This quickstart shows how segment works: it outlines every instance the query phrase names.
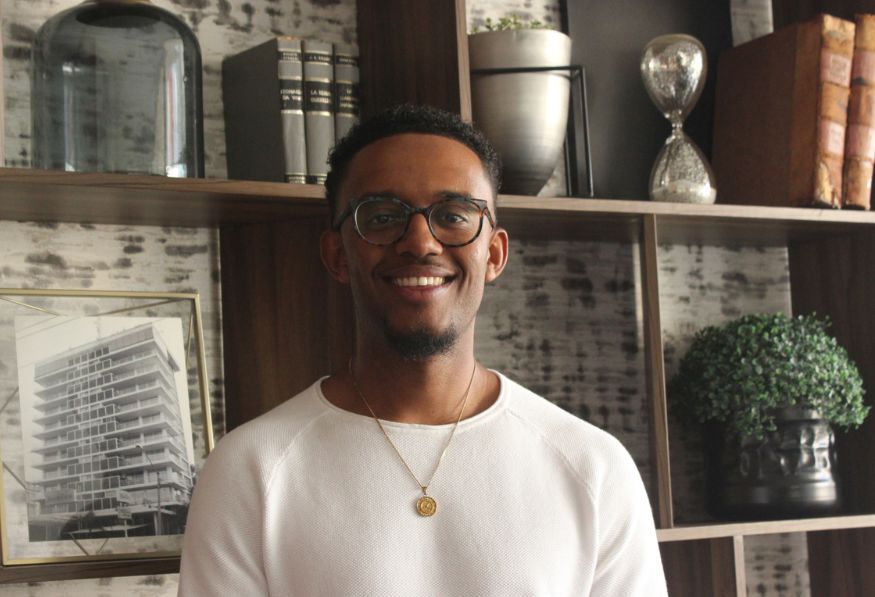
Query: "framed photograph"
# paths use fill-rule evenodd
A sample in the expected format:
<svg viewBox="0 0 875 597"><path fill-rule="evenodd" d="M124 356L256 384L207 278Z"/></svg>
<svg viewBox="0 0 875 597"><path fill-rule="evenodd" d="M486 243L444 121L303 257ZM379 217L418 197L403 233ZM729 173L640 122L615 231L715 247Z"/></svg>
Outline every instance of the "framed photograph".
<svg viewBox="0 0 875 597"><path fill-rule="evenodd" d="M178 555L196 473L195 445L207 453L213 447L199 299L197 294L0 289L0 538L3 566Z"/></svg>

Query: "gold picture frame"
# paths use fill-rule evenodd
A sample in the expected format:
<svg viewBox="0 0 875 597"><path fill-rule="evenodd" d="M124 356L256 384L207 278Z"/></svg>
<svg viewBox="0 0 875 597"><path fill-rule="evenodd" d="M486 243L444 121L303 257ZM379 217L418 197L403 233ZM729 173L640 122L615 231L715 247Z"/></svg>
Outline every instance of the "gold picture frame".
<svg viewBox="0 0 875 597"><path fill-rule="evenodd" d="M214 447L200 302L198 293L19 289L0 289L0 543L3 566L178 557L196 471L195 449L205 456Z"/></svg>

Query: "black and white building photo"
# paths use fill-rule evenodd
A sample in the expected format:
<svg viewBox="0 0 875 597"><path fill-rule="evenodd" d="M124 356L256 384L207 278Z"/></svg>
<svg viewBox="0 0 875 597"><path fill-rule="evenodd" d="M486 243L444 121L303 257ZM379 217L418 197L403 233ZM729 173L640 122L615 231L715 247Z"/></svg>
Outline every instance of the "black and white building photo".
<svg viewBox="0 0 875 597"><path fill-rule="evenodd" d="M63 318L23 317L16 320L22 408L26 468L29 541L77 540L93 538L181 534L193 486L194 462L188 408L188 391L181 325L179 319L115 317Z"/></svg>

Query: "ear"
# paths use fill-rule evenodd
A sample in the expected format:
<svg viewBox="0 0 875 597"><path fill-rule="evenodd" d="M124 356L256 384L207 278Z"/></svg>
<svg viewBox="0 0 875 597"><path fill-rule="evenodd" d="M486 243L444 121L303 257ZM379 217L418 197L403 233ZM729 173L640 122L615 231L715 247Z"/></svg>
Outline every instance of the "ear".
<svg viewBox="0 0 875 597"><path fill-rule="evenodd" d="M490 242L488 249L488 257L486 275L485 279L486 283L490 283L499 277L503 271L507 263L508 255L508 235L505 229L501 228L496 228L491 235Z"/></svg>
<svg viewBox="0 0 875 597"><path fill-rule="evenodd" d="M349 276L348 263L343 243L341 233L337 230L324 230L320 238L320 253L323 263L331 276L337 281L342 284L349 284Z"/></svg>

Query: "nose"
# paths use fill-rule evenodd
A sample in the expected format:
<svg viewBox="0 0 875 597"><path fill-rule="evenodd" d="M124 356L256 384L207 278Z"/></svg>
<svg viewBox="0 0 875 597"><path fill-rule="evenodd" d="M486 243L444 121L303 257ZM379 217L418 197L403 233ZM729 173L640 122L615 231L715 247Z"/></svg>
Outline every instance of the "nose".
<svg viewBox="0 0 875 597"><path fill-rule="evenodd" d="M443 245L431 234L425 214L421 213L411 214L406 233L395 244L396 251L400 254L408 254L418 257L439 254L443 251Z"/></svg>

